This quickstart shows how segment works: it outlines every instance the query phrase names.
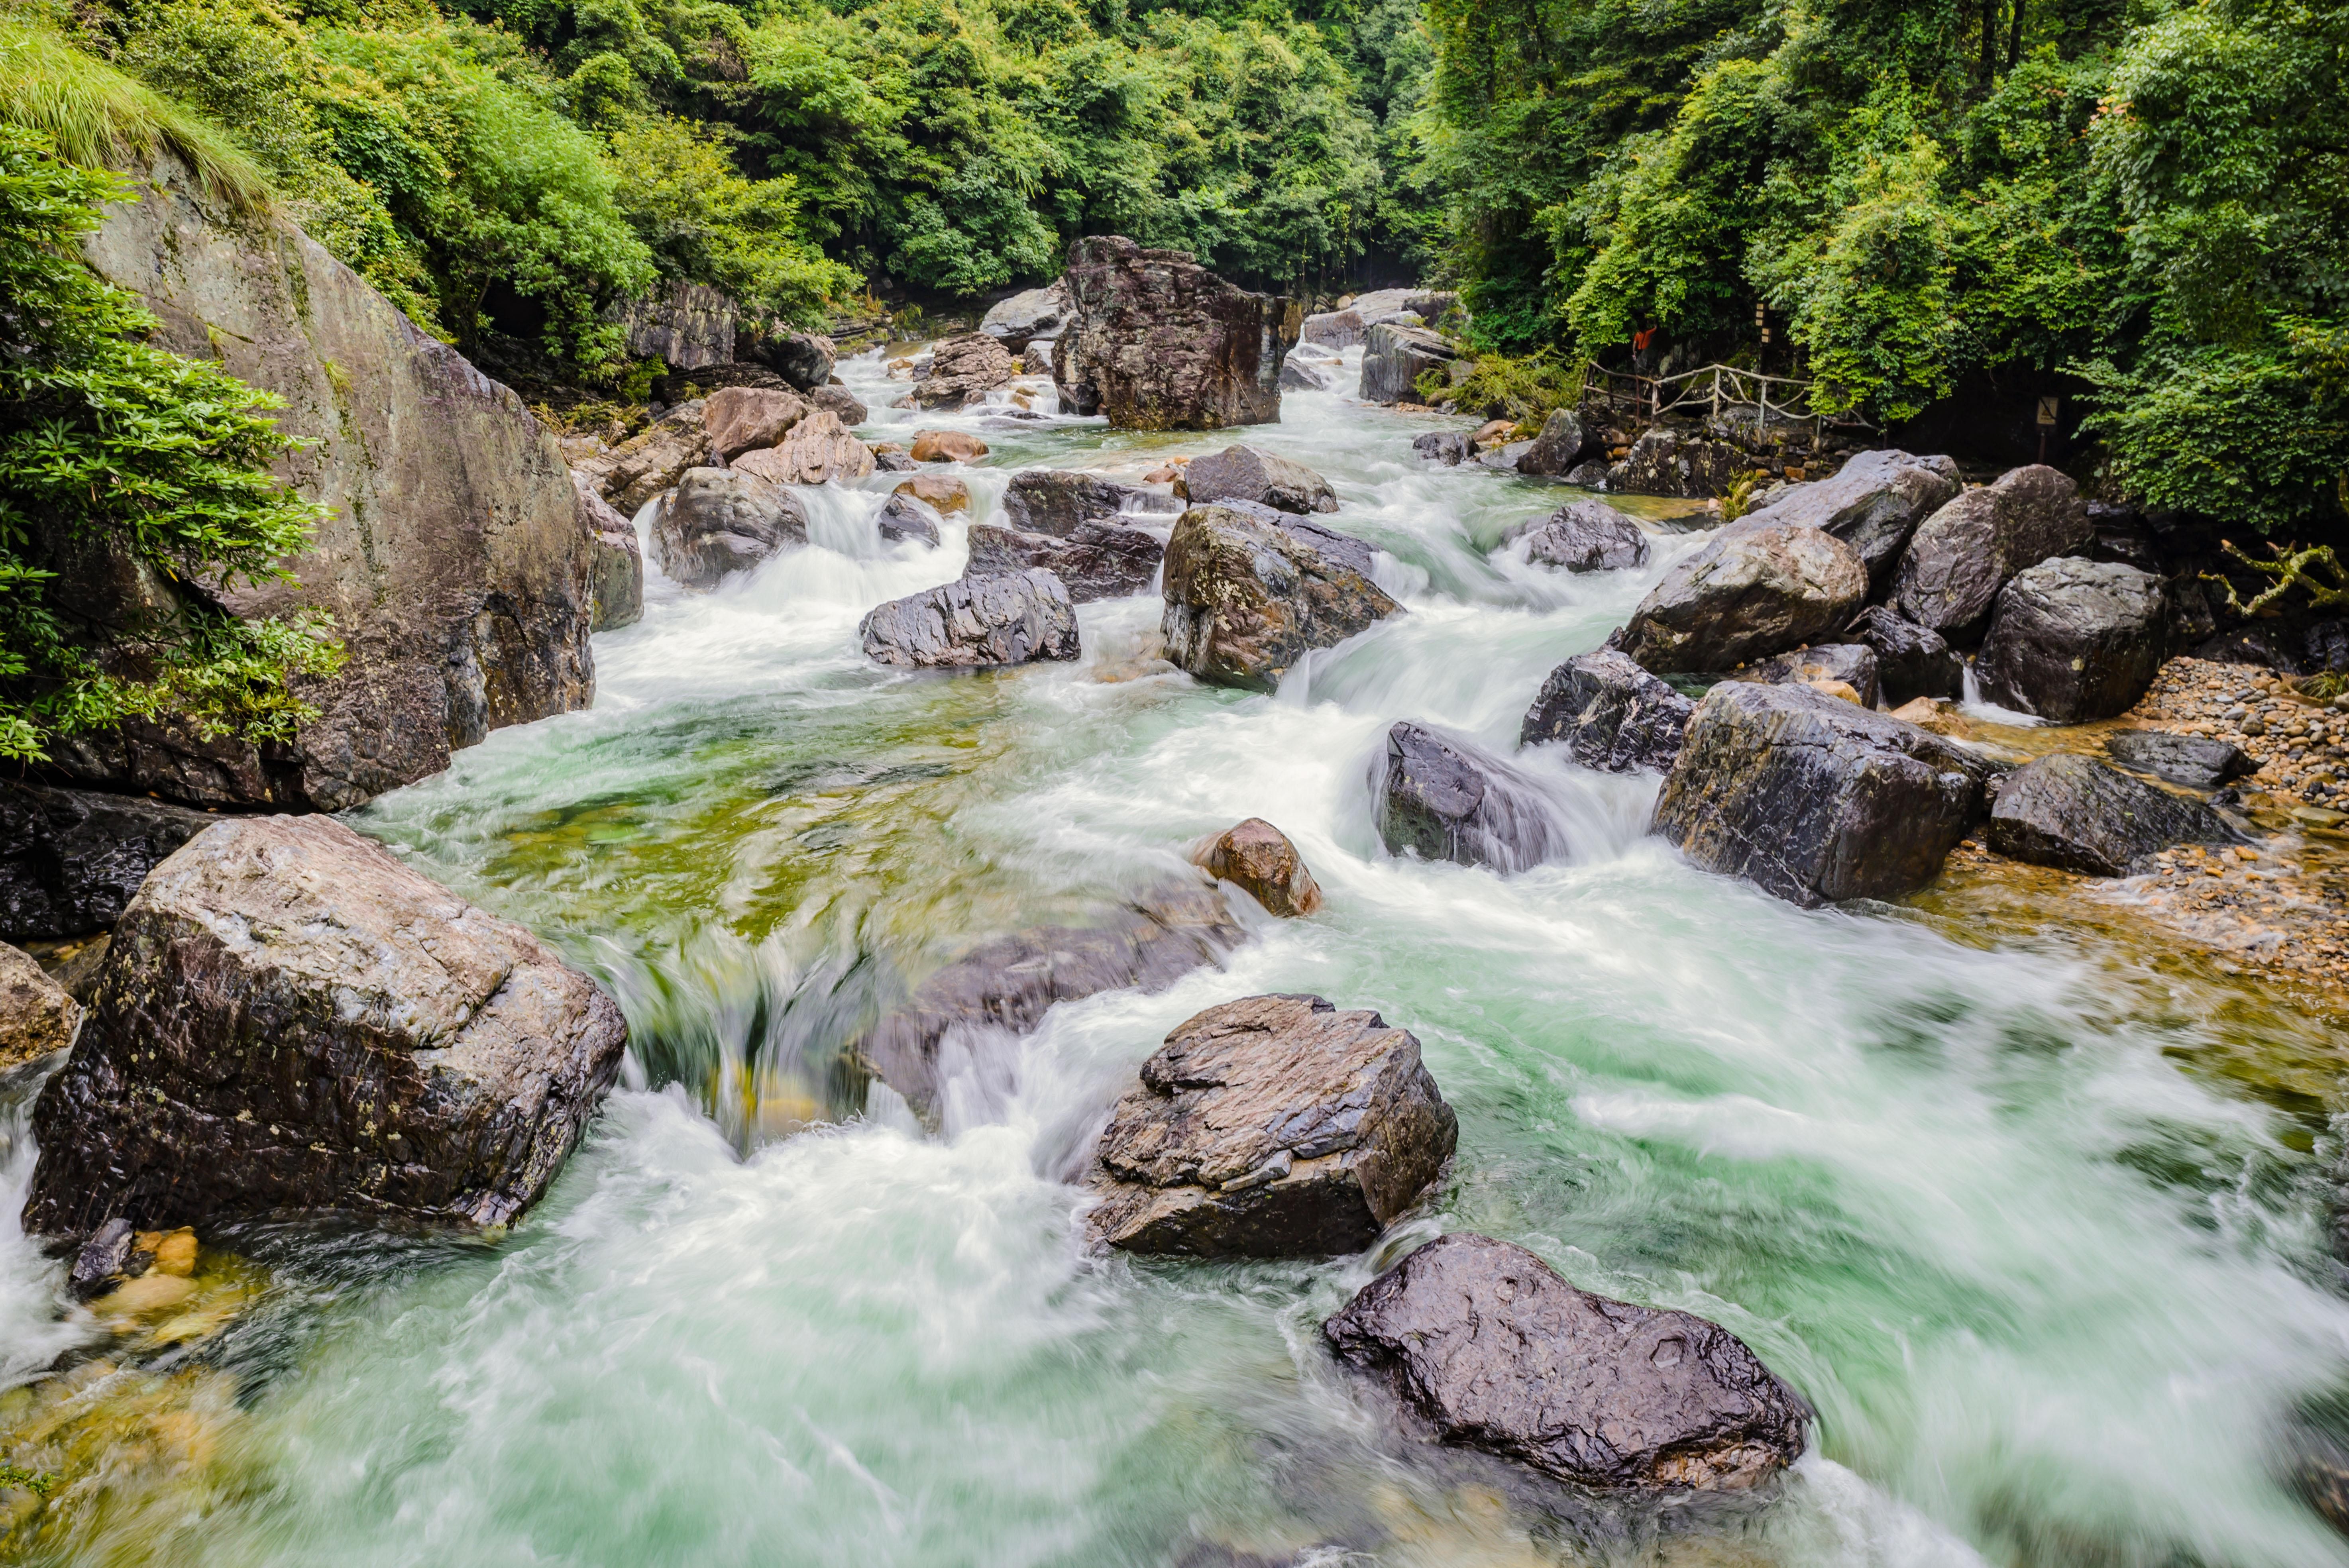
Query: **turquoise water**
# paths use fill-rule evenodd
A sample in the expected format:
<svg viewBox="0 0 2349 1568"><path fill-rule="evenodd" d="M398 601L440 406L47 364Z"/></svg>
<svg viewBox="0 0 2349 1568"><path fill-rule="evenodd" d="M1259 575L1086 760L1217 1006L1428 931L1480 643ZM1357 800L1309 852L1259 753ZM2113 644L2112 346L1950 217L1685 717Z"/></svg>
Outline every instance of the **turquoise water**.
<svg viewBox="0 0 2349 1568"><path fill-rule="evenodd" d="M1408 436L1436 422L1291 394L1280 426L1247 434L1326 473L1408 614L1309 663L1269 698L1203 689L1155 661L1155 599L1083 606L1083 662L954 679L883 674L854 645L864 610L960 572L962 524L938 551L881 545L869 522L887 483L811 497L815 544L703 596L655 582L642 624L599 638L595 709L505 732L351 820L492 910L534 925L614 986L636 1035L626 1081L546 1202L501 1240L423 1242L260 1230L232 1239L274 1273L229 1329L189 1349L138 1357L86 1398L138 1412L31 1560L239 1564L1171 1564L1205 1547L1376 1563L2304 1564L2349 1552L2275 1477L2291 1412L2342 1384L2349 1316L2324 1251L2313 1120L2197 1070L2207 1054L2330 1048L2319 1024L2271 1008L2246 1026L2221 996L2043 932L1996 941L1918 910L1803 912L1690 868L1641 831L1654 785L1525 758L1568 833L1569 858L1516 877L1389 858L1371 828L1366 772L1387 725L1411 717L1505 748L1547 668L1597 644L1694 535L1662 526L1643 572L1575 579L1491 552L1500 531L1557 496L1492 471L1420 469ZM1820 1409L1813 1449L1774 1496L1736 1511L1599 1509L1417 1442L1319 1350L1318 1321L1417 1240L1461 1227L1520 1241L1588 1289L1697 1312L1731 1326ZM1072 1179L1108 1107L1167 1027L1208 1004L1264 990L1312 990L1413 1028L1461 1121L1460 1156L1444 1189L1370 1256L1313 1264L1209 1265L1088 1256ZM877 1010L974 938L1084 912L1176 870L1194 841L1253 814L1290 833L1329 896L1311 922L1253 919L1247 945L1164 994L1071 1005L953 1078L934 1130L844 1067L840 1047ZM1012 469L1038 463L1127 472L1222 444L1058 421L1009 428L978 413L921 420L978 428L996 450L969 478L986 516ZM54 1320L54 1274L13 1234L0 1247L0 1316L21 1377L95 1326ZM890 425L877 359L843 371ZM13 1192L30 1171L21 1134L6 1166Z"/></svg>

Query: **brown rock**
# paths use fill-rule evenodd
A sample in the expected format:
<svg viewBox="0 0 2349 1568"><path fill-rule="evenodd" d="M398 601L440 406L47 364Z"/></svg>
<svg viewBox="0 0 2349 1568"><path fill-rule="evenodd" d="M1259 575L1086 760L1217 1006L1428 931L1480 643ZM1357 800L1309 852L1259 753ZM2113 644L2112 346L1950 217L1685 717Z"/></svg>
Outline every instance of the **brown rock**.
<svg viewBox="0 0 2349 1568"><path fill-rule="evenodd" d="M67 1047L71 1043L82 1013L78 1004L24 951L0 943L0 1073Z"/></svg>
<svg viewBox="0 0 2349 1568"><path fill-rule="evenodd" d="M705 403L695 400L676 406L644 430L615 448L607 457L579 463L577 471L587 476L598 492L625 515L633 516L647 500L672 486L687 469L708 464L712 451L703 420Z"/></svg>
<svg viewBox="0 0 2349 1568"><path fill-rule="evenodd" d="M1269 508L1207 505L1183 512L1167 546L1163 569L1163 631L1170 660L1206 683L1268 691L1309 649L1333 646L1402 609L1371 579L1371 550L1364 542Z"/></svg>
<svg viewBox="0 0 2349 1568"><path fill-rule="evenodd" d="M812 406L832 412L845 428L864 425L870 418L870 409L845 387L835 382L820 385L809 389L806 396Z"/></svg>
<svg viewBox="0 0 2349 1568"><path fill-rule="evenodd" d="M984 401L987 391L1009 384L1018 367L1000 340L988 335L975 333L941 341L934 346L929 376L915 386L910 396L917 407L956 409Z"/></svg>
<svg viewBox="0 0 2349 1568"><path fill-rule="evenodd" d="M874 471L874 460L870 449L854 438L830 410L815 409L795 423L779 446L744 454L731 467L777 484L821 484L833 480L847 480L861 479Z"/></svg>
<svg viewBox="0 0 2349 1568"><path fill-rule="evenodd" d="M1319 889L1292 842L1279 830L1261 819L1250 818L1222 833L1207 848L1198 861L1211 876L1237 884L1272 914L1284 917L1309 916L1319 909L1323 901Z"/></svg>
<svg viewBox="0 0 2349 1568"><path fill-rule="evenodd" d="M949 430L925 430L915 433L911 455L918 462L971 462L988 454L988 448L983 440L967 432Z"/></svg>
<svg viewBox="0 0 2349 1568"><path fill-rule="evenodd" d="M1245 291L1200 266L1188 252L1145 249L1124 236L1082 237L1072 245L1066 279L1071 303L1069 324L1055 346L1054 374L1063 410L1079 415L1105 414L1114 428L1208 429L1278 420L1281 361L1298 338L1303 314L1296 301Z"/></svg>
<svg viewBox="0 0 2349 1568"><path fill-rule="evenodd" d="M968 512L971 498L968 487L963 480L948 476L927 473L921 473L898 483L891 493L910 496L941 512Z"/></svg>
<svg viewBox="0 0 2349 1568"><path fill-rule="evenodd" d="M709 447L717 455L730 461L748 451L774 447L811 409L810 402L793 391L731 386L713 393L707 398L703 417Z"/></svg>

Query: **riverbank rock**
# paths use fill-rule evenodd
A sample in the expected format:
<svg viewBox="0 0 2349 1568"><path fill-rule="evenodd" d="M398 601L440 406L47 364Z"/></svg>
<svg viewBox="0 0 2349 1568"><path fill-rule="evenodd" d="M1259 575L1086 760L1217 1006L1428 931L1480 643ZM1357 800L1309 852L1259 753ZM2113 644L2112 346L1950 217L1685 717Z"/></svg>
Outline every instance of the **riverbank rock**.
<svg viewBox="0 0 2349 1568"><path fill-rule="evenodd" d="M215 815L149 799L0 780L0 940L10 942L75 937L113 927L152 868L220 819Z"/></svg>
<svg viewBox="0 0 2349 1568"><path fill-rule="evenodd" d="M984 401L987 391L1010 384L1019 367L1000 339L982 332L946 339L934 346L928 376L915 385L910 395L914 405L924 409L957 409Z"/></svg>
<svg viewBox="0 0 2349 1568"><path fill-rule="evenodd" d="M1117 516L1125 511L1174 514L1185 509L1180 500L1090 472L1030 469L1013 475L1001 502L1007 521L1015 530L1065 537L1080 522Z"/></svg>
<svg viewBox="0 0 2349 1568"><path fill-rule="evenodd" d="M709 464L713 452L706 425L706 401L697 399L675 406L646 428L604 454L585 459L574 466L574 473L585 476L595 490L623 514L632 516L647 501L674 485L680 475L690 468Z"/></svg>
<svg viewBox="0 0 2349 1568"><path fill-rule="evenodd" d="M1743 877L1775 895L1809 907L1852 898L1895 899L1928 883L1982 810L1989 765L1940 736L1801 685L1774 686L1724 681L1698 703L1656 807L1655 828L1702 868Z"/></svg>
<svg viewBox="0 0 2349 1568"><path fill-rule="evenodd" d="M814 409L793 425L776 447L744 453L730 467L778 485L817 485L834 480L852 481L872 474L875 461L870 449L854 437L830 410Z"/></svg>
<svg viewBox="0 0 2349 1568"><path fill-rule="evenodd" d="M1524 538L1527 542L1527 560L1532 562L1578 573L1630 569L1646 564L1651 552L1646 534L1631 518L1601 501L1587 500L1568 503L1546 517L1514 524L1503 533L1501 543L1506 546Z"/></svg>
<svg viewBox="0 0 2349 1568"><path fill-rule="evenodd" d="M154 871L118 924L89 1014L67 1063L38 1096L32 1121L40 1153L23 1219L36 1234L84 1236L112 1218L151 1229L289 1210L336 1210L379 1219L485 1226L507 1223L543 1192L615 1079L627 1040L626 1024L613 999L523 928L491 917L329 817L241 818L216 822Z"/></svg>
<svg viewBox="0 0 2349 1568"><path fill-rule="evenodd" d="M78 1003L26 954L14 946L0 942L0 1072L6 1072L70 1046L82 1012Z"/></svg>
<svg viewBox="0 0 2349 1568"><path fill-rule="evenodd" d="M1093 1241L1127 1251L1202 1256L1320 1256L1359 1252L1435 1179L1456 1144L1458 1121L1423 1066L1417 1038L1369 1010L1340 1011L1318 995L1264 995L1213 1006L1178 1026L1140 1069L1140 1085L1121 1099L1099 1143L1093 1185L1103 1199L1087 1218Z"/></svg>
<svg viewBox="0 0 2349 1568"><path fill-rule="evenodd" d="M1261 819L1251 818L1223 832L1207 846L1198 861L1211 877L1237 885L1273 915L1283 917L1304 917L1318 912L1323 902L1319 889L1292 842L1279 830Z"/></svg>
<svg viewBox="0 0 2349 1568"><path fill-rule="evenodd" d="M795 389L804 394L830 381L835 367L835 352L829 338L815 333L784 328L779 324L746 332L738 323L737 356L770 367Z"/></svg>
<svg viewBox="0 0 2349 1568"><path fill-rule="evenodd" d="M2238 842L2241 836L2203 802L2170 793L2086 757L2057 753L2036 759L2012 772L2002 783L1990 815L1987 836L1992 850L2007 857L2095 876L2127 876L2137 862L2178 842Z"/></svg>
<svg viewBox="0 0 2349 1568"><path fill-rule="evenodd" d="M2228 741L2153 729L2120 730L2106 737L2106 751L2125 767L2149 771L2170 782L2195 788L2212 789L2255 773L2260 766L2256 759Z"/></svg>
<svg viewBox="0 0 2349 1568"><path fill-rule="evenodd" d="M1043 570L961 579L877 606L864 618L859 634L866 655L883 665L922 668L970 668L1041 661L1072 661L1081 656L1078 626L1070 593L1056 576Z"/></svg>
<svg viewBox="0 0 2349 1568"><path fill-rule="evenodd" d="M1472 459L1475 455L1467 433L1459 431L1429 431L1414 438L1413 443L1414 455L1423 460L1439 463L1444 466L1458 466Z"/></svg>
<svg viewBox="0 0 2349 1568"><path fill-rule="evenodd" d="M1243 444L1226 448L1222 452L1197 457L1185 466L1175 486L1191 506L1236 501L1252 502L1295 514L1337 511L1340 504L1327 480L1309 468Z"/></svg>
<svg viewBox="0 0 2349 1568"><path fill-rule="evenodd" d="M1032 341L1056 339L1066 329L1071 313L1071 301L1065 282L1058 279L1046 285L1016 293L991 306L980 322L978 332L999 341L1006 350L1015 354L1026 349Z"/></svg>
<svg viewBox="0 0 2349 1568"><path fill-rule="evenodd" d="M688 470L661 506L654 529L664 573L686 587L707 593L730 573L750 569L781 550L808 542L808 521L796 496L744 467L730 469L701 468Z"/></svg>
<svg viewBox="0 0 2349 1568"><path fill-rule="evenodd" d="M1206 429L1278 421L1281 365L1302 324L1296 302L1241 289L1200 266L1187 252L1146 249L1120 235L1079 238L1071 248L1065 283L1071 302L1068 326L1057 342L1052 367L1063 411L1080 416L1105 415L1114 428Z"/></svg>
<svg viewBox="0 0 2349 1568"><path fill-rule="evenodd" d="M794 391L732 386L709 394L703 406L703 421L710 451L729 462L747 452L774 447L811 409L811 403Z"/></svg>
<svg viewBox="0 0 2349 1568"><path fill-rule="evenodd" d="M895 542L913 540L936 547L942 542L940 518L934 509L905 493L893 492L876 514L875 526L884 542Z"/></svg>
<svg viewBox="0 0 2349 1568"><path fill-rule="evenodd" d="M1421 327L1379 325L1367 328L1357 395L1364 402L1383 404L1419 400L1417 378L1432 370L1448 377L1460 351L1437 333Z"/></svg>
<svg viewBox="0 0 2349 1568"><path fill-rule="evenodd" d="M1754 465L1736 446L1663 426L1651 427L1632 444L1625 458L1608 469L1605 488L1611 492L1685 498L1722 496L1729 492L1738 475Z"/></svg>
<svg viewBox="0 0 2349 1568"><path fill-rule="evenodd" d="M1990 627L1974 664L1982 695L1989 701L2064 724L2113 717L2132 707L2148 689L2163 661L2167 605L2160 578L2130 566L2060 556L2019 573L1998 594Z"/></svg>
<svg viewBox="0 0 2349 1568"><path fill-rule="evenodd" d="M1863 707L1875 708L1880 694L1879 665L1872 649L1860 644L1824 644L1767 658L1731 676L1729 679L1766 684L1805 684L1830 690L1840 685Z"/></svg>
<svg viewBox="0 0 2349 1568"><path fill-rule="evenodd" d="M1147 591L1156 576L1165 549L1154 534L1111 519L1078 523L1063 537L1018 531L987 523L972 524L969 535L970 558L966 575L976 576L1041 569L1061 580L1074 603L1124 597Z"/></svg>
<svg viewBox="0 0 2349 1568"><path fill-rule="evenodd" d="M1517 471L1530 475L1564 478L1584 459L1604 451L1578 413L1562 407L1550 412L1529 447L1517 458Z"/></svg>
<svg viewBox="0 0 2349 1568"><path fill-rule="evenodd" d="M1443 1442L1490 1451L1575 1484L1605 1489L1732 1491L1753 1487L1800 1458L1812 1413L1807 1404L1726 1329L1691 1315L1615 1301L1580 1291L1525 1249L1474 1233L1454 1233L1430 1243L1374 1280L1324 1325L1324 1336L1342 1361L1379 1377Z"/></svg>
<svg viewBox="0 0 2349 1568"><path fill-rule="evenodd" d="M1440 736L1417 724L1402 720L1391 727L1375 777L1373 814L1382 842L1392 854L1415 853L1424 860L1485 866L1504 872L1522 871L1553 857L1565 848L1563 835L1547 801L1513 767L1466 742Z"/></svg>
<svg viewBox="0 0 2349 1568"><path fill-rule="evenodd" d="M1793 526L1731 527L1668 572L1609 642L1654 673L1720 671L1821 638L1847 625L1865 599L1868 583L1864 564L1851 547L1816 529Z"/></svg>
<svg viewBox="0 0 2349 1568"><path fill-rule="evenodd" d="M590 588L594 631L612 630L632 624L641 618L643 604L643 565L641 545L632 523L605 501L584 478L574 476L574 492L580 526L591 540Z"/></svg>
<svg viewBox="0 0 2349 1568"><path fill-rule="evenodd" d="M1366 543L1298 518L1268 510L1212 505L1191 508L1178 519L1164 555L1163 632L1169 659L1205 683L1269 691L1306 651L1335 645L1402 609L1368 577L1372 554Z"/></svg>
<svg viewBox="0 0 2349 1568"><path fill-rule="evenodd" d="M1519 746L1563 742L1577 763L1595 770L1614 773L1669 769L1678 754L1695 703L1617 650L1602 649L1559 664L1547 676L1522 723Z"/></svg>
<svg viewBox="0 0 2349 1568"><path fill-rule="evenodd" d="M1875 652L1884 703L1897 709L1920 697L1956 699L1962 692L1964 661L1937 633L1904 619L1888 604L1866 607L1847 630L1845 635Z"/></svg>
<svg viewBox="0 0 2349 1568"><path fill-rule="evenodd" d="M1958 495L1961 485L1954 460L1946 456L1919 457L1896 449L1859 452L1828 478L1793 485L1743 521L1767 525L1788 524L1818 528L1853 546L1877 588L1883 588L1911 537L1923 521Z"/></svg>
<svg viewBox="0 0 2349 1568"><path fill-rule="evenodd" d="M1900 558L1891 581L1891 598L1904 618L1930 628L1960 645L1970 645L1982 630L2001 588L2015 574L2050 558L2085 550L2093 542L2093 528L2075 481L2053 468L2034 464L2009 471L1990 486L1959 494L1921 522Z"/></svg>

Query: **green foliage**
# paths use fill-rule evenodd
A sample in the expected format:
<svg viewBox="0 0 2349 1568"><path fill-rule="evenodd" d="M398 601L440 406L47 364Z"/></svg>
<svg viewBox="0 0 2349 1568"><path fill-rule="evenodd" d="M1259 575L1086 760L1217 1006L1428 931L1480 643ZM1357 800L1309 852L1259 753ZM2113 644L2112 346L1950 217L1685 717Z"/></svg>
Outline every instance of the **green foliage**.
<svg viewBox="0 0 2349 1568"><path fill-rule="evenodd" d="M37 1497L46 1498L54 1488L57 1477L47 1472L29 1470L12 1462L0 1461L0 1488L29 1491Z"/></svg>
<svg viewBox="0 0 2349 1568"><path fill-rule="evenodd" d="M96 224L98 203L129 194L119 178L60 163L46 137L16 126L0 128L0 758L38 760L51 737L105 729L130 717L180 718L203 737L284 739L312 712L290 689L293 678L333 673L344 656L319 616L240 622L215 603L225 588L282 577L278 561L305 545L317 511L276 483L265 466L291 445L266 416L278 403L216 368L141 342L157 323L130 295L98 280L74 257L72 243ZM90 596L109 605L104 621L86 611L82 586L95 579L130 589Z"/></svg>
<svg viewBox="0 0 2349 1568"><path fill-rule="evenodd" d="M1433 404L1454 399L1462 409L1476 412L1487 418L1507 418L1519 425L1538 427L1552 409L1578 406L1584 387L1585 367L1581 362L1547 349L1522 357L1490 352L1478 356L1469 375L1455 387L1444 382L1443 371L1429 372L1440 384L1421 388L1423 397Z"/></svg>

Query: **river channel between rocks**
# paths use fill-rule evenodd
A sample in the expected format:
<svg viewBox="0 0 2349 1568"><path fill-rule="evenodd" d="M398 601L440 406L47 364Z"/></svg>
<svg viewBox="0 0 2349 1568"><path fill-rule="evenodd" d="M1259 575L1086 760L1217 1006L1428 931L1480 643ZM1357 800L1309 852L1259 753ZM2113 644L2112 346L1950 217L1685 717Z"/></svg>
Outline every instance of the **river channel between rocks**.
<svg viewBox="0 0 2349 1568"><path fill-rule="evenodd" d="M1295 670L1272 696L1203 687L1158 659L1156 593L1081 606L1082 660L950 679L882 671L857 648L864 612L961 571L968 518L949 517L942 549L882 542L872 519L895 476L807 493L812 543L698 595L649 575L642 623L597 638L594 709L492 735L448 770L347 819L423 871L556 943L621 999L635 1040L622 1085L546 1201L507 1235L463 1242L255 1227L220 1239L181 1320L119 1337L84 1315L55 1321L52 1270L11 1227L0 1249L1 1431L41 1431L85 1460L82 1504L22 1550L27 1562L372 1565L1495 1563L2300 1565L2349 1558L2292 1483L2306 1442L2349 1392L2349 1299L2327 1244L2338 1035L2331 1005L2190 957L2118 903L2080 908L1967 862L1910 904L1807 912L1686 864L1644 830L1656 784L1525 754L1570 842L1564 859L1514 876L1387 855L1371 821L1368 770L1390 724L1411 717L1507 750L1547 671L1599 643L1707 523L1683 503L1618 499L1654 529L1647 567L1572 577L1493 551L1506 525L1557 506L1557 490L1488 469L1418 464L1409 438L1447 421L1291 392L1281 422L1244 438L1321 471L1406 614ZM1455 1229L1520 1242L1587 1290L1693 1313L1730 1328L1818 1409L1809 1453L1766 1497L1735 1505L1611 1507L1414 1438L1327 1354L1319 1323L1413 1245ZM1460 1124L1457 1158L1432 1198L1366 1255L1323 1264L1208 1264L1089 1253L1076 1175L1112 1102L1171 1026L1217 1001L1308 991L1412 1028ZM979 937L1094 913L1177 870L1197 840L1255 815L1292 837L1327 897L1311 920L1251 918L1251 941L1157 995L1118 992L1056 1008L1035 1035L957 1057L927 1128L842 1051L875 1012ZM977 431L993 452L968 475L982 521L1019 467L1089 468L1127 477L1226 442L978 410L917 419ZM884 438L914 428L871 355L842 366ZM32 1171L20 1092L4 1089L10 1213ZM103 1347L66 1378L24 1379L77 1344Z"/></svg>

